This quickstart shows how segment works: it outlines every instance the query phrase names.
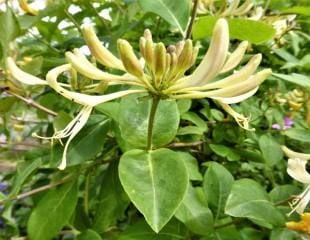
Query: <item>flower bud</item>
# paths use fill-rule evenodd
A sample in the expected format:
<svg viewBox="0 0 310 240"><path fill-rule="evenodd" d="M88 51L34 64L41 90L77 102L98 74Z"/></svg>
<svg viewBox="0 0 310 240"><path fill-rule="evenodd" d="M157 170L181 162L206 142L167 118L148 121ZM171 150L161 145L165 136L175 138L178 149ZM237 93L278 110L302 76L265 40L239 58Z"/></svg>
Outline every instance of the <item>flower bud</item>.
<svg viewBox="0 0 310 240"><path fill-rule="evenodd" d="M120 54L121 59L126 70L131 74L138 77L142 77L143 75L143 69L140 63L133 50L131 45L125 40L119 39L117 43L118 43L118 50Z"/></svg>

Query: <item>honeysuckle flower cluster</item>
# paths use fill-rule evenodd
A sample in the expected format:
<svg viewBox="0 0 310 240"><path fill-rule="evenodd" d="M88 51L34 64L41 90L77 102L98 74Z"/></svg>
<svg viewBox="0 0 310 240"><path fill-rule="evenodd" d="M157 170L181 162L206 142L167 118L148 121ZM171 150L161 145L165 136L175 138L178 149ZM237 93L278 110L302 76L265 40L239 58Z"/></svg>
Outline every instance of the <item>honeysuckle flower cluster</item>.
<svg viewBox="0 0 310 240"><path fill-rule="evenodd" d="M253 10L254 5L253 0L247 0L240 4L240 0L236 0L228 1L220 6L217 7L214 0L199 0L198 3L197 12L201 14L209 13L210 14L223 17L243 16L246 15Z"/></svg>
<svg viewBox="0 0 310 240"><path fill-rule="evenodd" d="M307 161L310 160L310 154L308 154L296 152L290 149L285 146L282 146L282 149L285 154L289 159L288 162L287 173L293 178L299 182L306 184L306 189L299 195L293 200L291 204L292 210L289 214L293 213L295 211L299 214L303 214L305 209L307 206L310 200L310 174L307 172L306 167Z"/></svg>
<svg viewBox="0 0 310 240"><path fill-rule="evenodd" d="M84 26L82 30L85 40L94 58L101 64L107 68L116 69L124 73L120 75L112 74L102 70L89 61L78 49L65 53L68 63L55 68L49 71L46 77L46 81L26 73L18 68L12 58L8 58L7 67L12 76L16 79L26 84L41 85L48 85L64 97L83 106L79 114L70 122L66 128L60 131L56 131L52 139L58 139L69 137L65 145L63 158L59 168L63 170L66 166L66 153L70 142L86 123L94 106L115 99L131 94L142 93L147 93L162 99L194 99L209 98L215 100L231 115L235 118L238 124L244 128L248 129L248 119L235 111L228 105L240 102L255 94L259 86L271 73L271 69L266 69L256 72L262 58L261 54L256 54L242 67L232 73L228 74L239 65L242 60L248 45L246 41L241 42L233 52L229 53L229 32L228 25L225 19L219 19L214 27L213 34L208 50L201 62L190 75L184 74L195 65L198 49L193 44L191 40L183 40L166 48L164 44L153 42L151 31L146 30L140 40L140 60L136 55L130 43L120 38L117 43L120 59L114 55L102 45L91 26ZM83 93L67 90L66 85L58 82L57 78L64 73L71 79L75 76L76 72L90 79L104 82L107 88L111 85L129 85L130 89L102 95L88 95Z"/></svg>

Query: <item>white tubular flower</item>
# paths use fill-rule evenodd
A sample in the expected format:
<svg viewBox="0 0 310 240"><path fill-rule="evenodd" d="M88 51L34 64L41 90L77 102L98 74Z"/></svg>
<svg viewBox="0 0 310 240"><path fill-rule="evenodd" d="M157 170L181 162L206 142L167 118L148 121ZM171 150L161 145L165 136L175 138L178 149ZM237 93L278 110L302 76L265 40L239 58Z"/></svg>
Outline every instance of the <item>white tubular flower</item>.
<svg viewBox="0 0 310 240"><path fill-rule="evenodd" d="M298 181L302 183L307 184L307 186L305 190L293 200L291 204L292 210L289 214L291 214L295 211L299 214L303 214L304 211L308 204L310 200L310 174L307 172L306 167L307 161L310 160L310 154L308 154L296 152L290 149L285 146L282 146L282 149L285 154L289 159L288 162L287 173L293 178Z"/></svg>

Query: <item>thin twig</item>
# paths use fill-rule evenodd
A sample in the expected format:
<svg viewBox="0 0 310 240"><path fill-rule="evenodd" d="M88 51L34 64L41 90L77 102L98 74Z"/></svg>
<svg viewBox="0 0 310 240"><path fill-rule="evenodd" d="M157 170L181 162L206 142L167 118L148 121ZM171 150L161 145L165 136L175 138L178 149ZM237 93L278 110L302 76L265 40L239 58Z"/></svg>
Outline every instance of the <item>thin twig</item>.
<svg viewBox="0 0 310 240"><path fill-rule="evenodd" d="M198 141L194 142L182 142L172 143L167 146L173 148L189 147L198 146L204 143L204 141Z"/></svg>
<svg viewBox="0 0 310 240"><path fill-rule="evenodd" d="M71 22L73 23L80 33L82 33L82 30L80 25L68 11L67 9L64 9L64 12Z"/></svg>
<svg viewBox="0 0 310 240"><path fill-rule="evenodd" d="M187 29L185 39L190 39L192 32L193 24L195 20L197 13L197 9L199 0L195 0L194 3L192 11L192 13L191 17L190 22Z"/></svg>
<svg viewBox="0 0 310 240"><path fill-rule="evenodd" d="M36 102L32 99L30 98L26 98L19 95L15 93L5 90L5 92L21 100L27 104L31 106L48 114L53 116L57 116L57 113L47 108Z"/></svg>
<svg viewBox="0 0 310 240"><path fill-rule="evenodd" d="M0 201L0 205L3 205L5 202L15 200L19 200L30 196L38 193L44 191L48 190L57 186L65 183L69 181L71 177L67 177L57 182L46 185L32 190L27 192L25 192L16 196L10 197L9 199L5 199Z"/></svg>

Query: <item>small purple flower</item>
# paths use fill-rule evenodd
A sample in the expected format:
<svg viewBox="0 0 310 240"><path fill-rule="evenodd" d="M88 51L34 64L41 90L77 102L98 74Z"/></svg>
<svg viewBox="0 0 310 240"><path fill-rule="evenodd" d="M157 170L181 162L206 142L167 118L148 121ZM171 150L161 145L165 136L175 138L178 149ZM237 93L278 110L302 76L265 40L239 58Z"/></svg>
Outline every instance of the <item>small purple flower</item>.
<svg viewBox="0 0 310 240"><path fill-rule="evenodd" d="M272 124L272 128L274 129L281 130L285 130L291 128L294 123L293 119L287 116L286 115L283 119L284 124L283 127L278 123Z"/></svg>
<svg viewBox="0 0 310 240"><path fill-rule="evenodd" d="M4 192L8 187L8 183L6 182L0 182L0 192Z"/></svg>

